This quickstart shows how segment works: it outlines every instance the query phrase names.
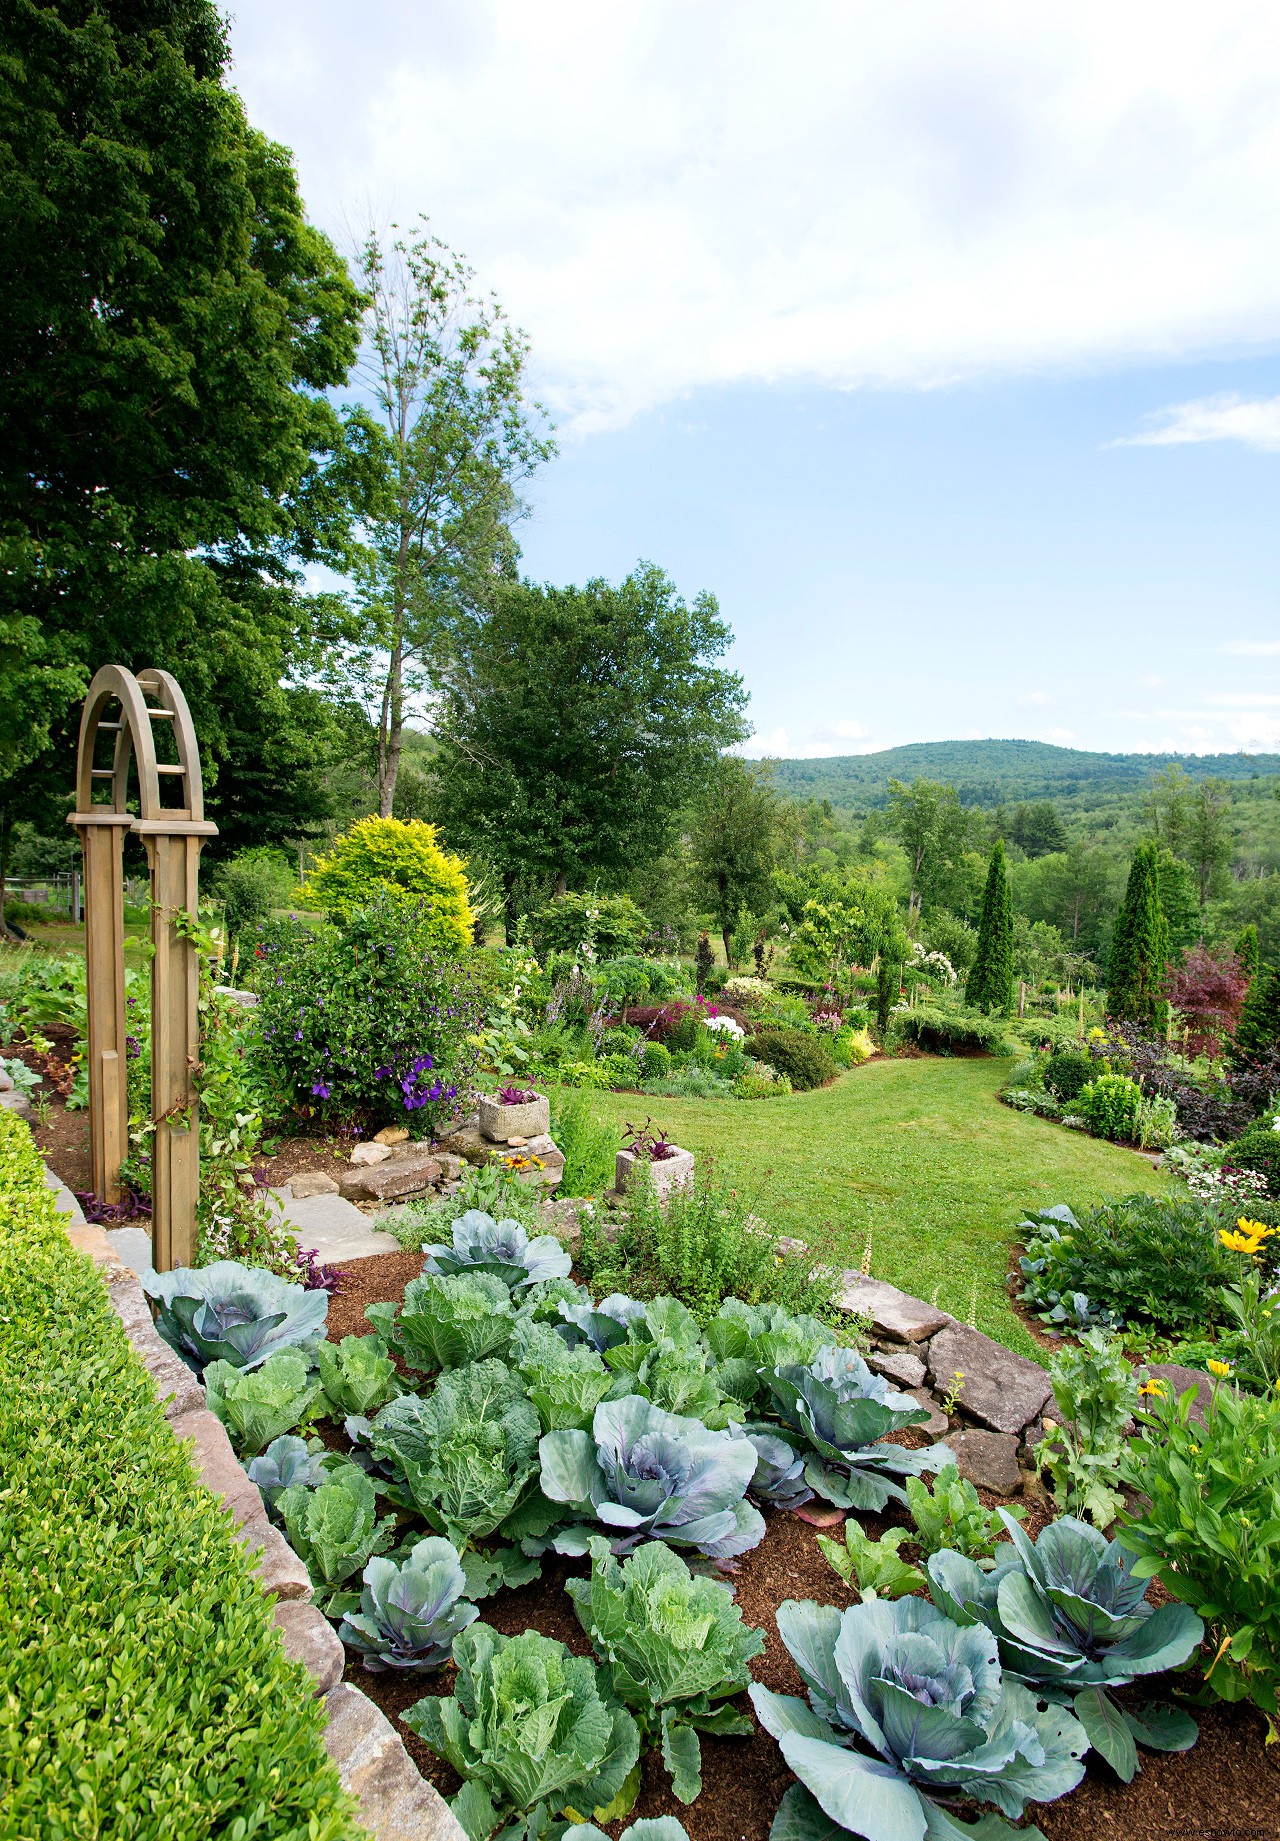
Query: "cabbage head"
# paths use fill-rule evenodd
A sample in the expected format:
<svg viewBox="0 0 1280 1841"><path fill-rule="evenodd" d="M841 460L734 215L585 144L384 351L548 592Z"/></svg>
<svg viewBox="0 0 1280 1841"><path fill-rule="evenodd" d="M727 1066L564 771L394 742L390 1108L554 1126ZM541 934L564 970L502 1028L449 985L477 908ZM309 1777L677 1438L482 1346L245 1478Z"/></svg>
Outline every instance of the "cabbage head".
<svg viewBox="0 0 1280 1841"><path fill-rule="evenodd" d="M622 1832L620 1841L690 1841L682 1823L673 1817L641 1818ZM609 1841L609 1837L594 1824L576 1823L565 1829L560 1841Z"/></svg>
<svg viewBox="0 0 1280 1841"><path fill-rule="evenodd" d="M797 1510L813 1499L814 1492L804 1480L805 1458L796 1454L791 1445L764 1426L744 1428L757 1454L757 1466L747 1493L756 1503L785 1510Z"/></svg>
<svg viewBox="0 0 1280 1841"><path fill-rule="evenodd" d="M588 1299L576 1304L562 1303L558 1312L563 1321L559 1333L572 1344L583 1340L601 1354L625 1340L629 1323L645 1314L644 1304L621 1293L611 1293L596 1305Z"/></svg>
<svg viewBox="0 0 1280 1841"><path fill-rule="evenodd" d="M308 1489L317 1487L327 1479L323 1448L317 1438L314 1451L301 1437L288 1435L275 1438L261 1455L253 1458L245 1467L250 1478L258 1487L271 1511L276 1510L280 1496L285 1489L296 1486Z"/></svg>
<svg viewBox="0 0 1280 1841"><path fill-rule="evenodd" d="M1071 1703L1092 1744L1126 1783L1140 1768L1136 1743L1157 1750L1187 1750L1198 1737L1196 1724L1183 1710L1152 1702L1135 1714L1117 1705L1112 1690L1185 1664L1203 1641L1203 1622L1185 1605L1173 1602L1154 1609L1146 1600L1147 1582L1133 1579L1125 1552L1091 1525L1065 1515L1048 1526L1034 1543L1013 1517L1000 1510L1014 1547L1013 1557L989 1573L949 1549L933 1555L928 1563L933 1601L957 1622L982 1624L995 1635L1005 1673L1017 1676L1043 1697Z"/></svg>
<svg viewBox="0 0 1280 1841"><path fill-rule="evenodd" d="M406 1285L402 1305L383 1303L367 1306L365 1315L378 1332L408 1365L429 1372L457 1367L505 1352L516 1320L506 1285L498 1278L481 1270L461 1276L441 1277L426 1273Z"/></svg>
<svg viewBox="0 0 1280 1841"><path fill-rule="evenodd" d="M320 1608L332 1617L359 1606L358 1594L338 1590L352 1575L361 1573L370 1558L391 1545L397 1518L393 1515L378 1519L375 1490L368 1476L353 1464L344 1463L326 1472L328 1480L315 1489L294 1486L283 1491L277 1504L291 1545L306 1565L319 1594Z"/></svg>
<svg viewBox="0 0 1280 1841"><path fill-rule="evenodd" d="M323 1389L321 1410L327 1417L367 1416L400 1392L403 1387L385 1344L378 1335L346 1336L337 1344L322 1342L315 1353Z"/></svg>
<svg viewBox="0 0 1280 1841"><path fill-rule="evenodd" d="M806 1367L788 1366L767 1376L772 1401L790 1439L806 1452L805 1480L813 1490L838 1507L878 1511L891 1499L905 1503L905 1491L893 1478L937 1471L955 1458L943 1443L916 1451L880 1442L887 1434L924 1421L929 1415L910 1396L891 1389L885 1377L874 1375L854 1349L828 1345Z"/></svg>
<svg viewBox="0 0 1280 1841"><path fill-rule="evenodd" d="M294 1349L285 1348L258 1367L247 1372L221 1360L209 1364L203 1375L208 1407L225 1426L240 1458L256 1456L269 1444L298 1425L321 1393L320 1380L311 1378L307 1358Z"/></svg>
<svg viewBox="0 0 1280 1841"><path fill-rule="evenodd" d="M732 1432L709 1430L701 1421L669 1413L634 1395L602 1403L594 1413L591 1431L569 1430L547 1433L539 1443L542 1495L609 1529L615 1552L623 1552L650 1538L694 1548L714 1559L732 1558L759 1544L765 1525L758 1511L743 1499L756 1470L757 1453L747 1438ZM585 1554L596 1528L579 1524L562 1530L550 1543L564 1554Z"/></svg>
<svg viewBox="0 0 1280 1841"><path fill-rule="evenodd" d="M706 1327L706 1340L722 1371L722 1384L750 1411L767 1399L767 1377L774 1372L790 1366L807 1367L822 1349L835 1344L834 1333L813 1316L793 1314L777 1303L750 1305L732 1297L724 1301L718 1316Z"/></svg>
<svg viewBox="0 0 1280 1841"><path fill-rule="evenodd" d="M1083 1775L1087 1736L1077 1720L1058 1706L1043 1708L1026 1686L1002 1675L994 1636L977 1624L961 1627L924 1599L872 1599L842 1612L810 1602L785 1601L777 1613L777 1625L808 1690L808 1701L751 1685L754 1709L800 1782L785 1794L773 1833L799 1841L831 1835L831 1823L867 1841L992 1841L1016 1833L996 1816L966 1827L945 1807L959 1796L994 1805L1005 1818L1018 1819L1028 1801L1051 1802L1074 1788Z"/></svg>
<svg viewBox="0 0 1280 1841"><path fill-rule="evenodd" d="M518 1326L510 1354L545 1431L589 1427L596 1407L605 1399L623 1392L626 1384L612 1374L598 1354L585 1343L571 1347L547 1324L531 1322Z"/></svg>
<svg viewBox="0 0 1280 1841"><path fill-rule="evenodd" d="M715 1364L693 1314L675 1297L663 1296L649 1302L628 1321L625 1338L603 1353L607 1366L624 1381L624 1391L649 1399L666 1411L695 1417L713 1429L721 1429L744 1416L741 1403L726 1396Z"/></svg>
<svg viewBox="0 0 1280 1841"><path fill-rule="evenodd" d="M222 1360L239 1369L253 1369L284 1347L295 1347L310 1359L323 1336L329 1301L328 1291L307 1289L262 1269L231 1261L220 1261L201 1268L178 1268L166 1273L149 1272L142 1278L143 1289L156 1306L156 1329L197 1376L214 1360Z"/></svg>
<svg viewBox="0 0 1280 1841"><path fill-rule="evenodd" d="M345 1644L362 1655L364 1668L374 1673L389 1669L435 1670L450 1660L453 1638L479 1616L476 1606L465 1600L466 1581L455 1548L441 1537L429 1537L418 1542L400 1564L383 1557L372 1557L365 1567L359 1612L347 1612L337 1633Z"/></svg>
<svg viewBox="0 0 1280 1841"><path fill-rule="evenodd" d="M699 1730L722 1736L752 1736L751 1720L722 1703L748 1686L750 1659L764 1650L764 1636L745 1624L727 1586L708 1578L695 1578L673 1550L658 1541L643 1547L622 1565L614 1558L606 1539L591 1540L592 1572L590 1580L568 1580L565 1586L597 1654L605 1661L612 1691L636 1716L643 1750L659 1744L678 1799L690 1804L702 1790Z"/></svg>
<svg viewBox="0 0 1280 1841"><path fill-rule="evenodd" d="M517 1376L500 1361L488 1360L445 1372L429 1399L408 1393L384 1406L366 1436L373 1456L393 1462L403 1478L414 1504L435 1531L445 1535L458 1548L493 1533L521 1502L538 1472L539 1419Z"/></svg>
<svg viewBox="0 0 1280 1841"><path fill-rule="evenodd" d="M506 1638L481 1621L461 1632L452 1645L458 1673L453 1697L424 1697L402 1715L404 1723L466 1780L450 1805L471 1841L485 1841L512 1818L529 1818L510 1829L513 1835L540 1835L561 1812L589 1813L610 1804L637 1763L640 1738L631 1715L604 1693L592 1661L571 1656L565 1646L532 1630Z"/></svg>
<svg viewBox="0 0 1280 1841"><path fill-rule="evenodd" d="M570 1278L572 1258L553 1234L531 1237L520 1223L512 1219L497 1220L479 1210L470 1210L452 1223L452 1245L425 1246L426 1272L447 1276L463 1272L485 1272L502 1280L509 1292L554 1279Z"/></svg>

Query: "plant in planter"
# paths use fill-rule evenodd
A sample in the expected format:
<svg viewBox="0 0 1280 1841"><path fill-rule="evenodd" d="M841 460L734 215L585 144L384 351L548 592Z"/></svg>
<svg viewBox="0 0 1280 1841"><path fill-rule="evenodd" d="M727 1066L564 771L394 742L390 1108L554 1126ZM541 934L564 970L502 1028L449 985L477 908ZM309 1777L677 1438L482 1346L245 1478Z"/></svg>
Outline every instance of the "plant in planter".
<svg viewBox="0 0 1280 1841"><path fill-rule="evenodd" d="M655 1128L650 1117L640 1126L626 1125L623 1148L617 1152L615 1163L615 1188L622 1193L632 1182L637 1167L645 1172L650 1186L657 1196L666 1196L679 1187L687 1187L693 1182L694 1154L672 1143L665 1133Z"/></svg>
<svg viewBox="0 0 1280 1841"><path fill-rule="evenodd" d="M482 1134L493 1142L504 1143L513 1137L534 1138L547 1134L550 1128L550 1099L533 1089L524 1089L508 1084L499 1088L495 1095L481 1095L479 1101L479 1123Z"/></svg>
<svg viewBox="0 0 1280 1841"><path fill-rule="evenodd" d="M1001 1514L1013 1543L1011 1556L990 1573L952 1550L935 1553L928 1563L934 1603L959 1623L979 1622L996 1635L1002 1665L1043 1697L1073 1707L1092 1744L1126 1783L1139 1768L1135 1741L1155 1750L1187 1750L1198 1736L1194 1721L1184 1711L1156 1702L1133 1714L1112 1699L1114 1689L1186 1664L1204 1637L1203 1622L1183 1603L1154 1608L1146 1602L1146 1580L1133 1577L1132 1564L1117 1545L1080 1520L1066 1515L1048 1526L1034 1543L1003 1508Z"/></svg>

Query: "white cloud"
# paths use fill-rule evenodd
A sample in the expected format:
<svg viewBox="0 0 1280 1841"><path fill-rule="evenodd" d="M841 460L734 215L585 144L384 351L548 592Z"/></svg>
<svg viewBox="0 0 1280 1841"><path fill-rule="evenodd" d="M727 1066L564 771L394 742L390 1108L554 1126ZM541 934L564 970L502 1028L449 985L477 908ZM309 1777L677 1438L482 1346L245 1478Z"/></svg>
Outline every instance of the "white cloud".
<svg viewBox="0 0 1280 1841"><path fill-rule="evenodd" d="M1280 656L1280 639L1272 641L1240 641L1230 642L1221 648L1224 652L1238 656Z"/></svg>
<svg viewBox="0 0 1280 1841"><path fill-rule="evenodd" d="M1280 211L1280 12L1248 0L1015 7L1006 0L812 1L781 10L770 0L618 0L385 0L356 14L343 0L240 0L232 28L237 80L255 122L295 149L310 209L327 227L430 210L436 232L463 249L534 340L540 387L562 417L583 430L609 426L699 386L783 380L924 386L970 376L1201 351L1273 339L1280 324L1280 268L1264 226Z"/></svg>
<svg viewBox="0 0 1280 1841"><path fill-rule="evenodd" d="M785 726L752 735L742 751L750 757L814 758L842 754L867 752L891 744L868 741L870 732L864 724L847 718L813 730L793 741Z"/></svg>
<svg viewBox="0 0 1280 1841"><path fill-rule="evenodd" d="M1108 447L1173 445L1225 441L1235 441L1263 452L1280 451L1280 397L1248 399L1229 392L1172 406L1147 419L1152 425L1142 432L1106 443Z"/></svg>
<svg viewBox="0 0 1280 1841"><path fill-rule="evenodd" d="M1041 706L1048 705L1052 699L1048 693L1041 691L1031 691L1018 697L1017 702L1020 707Z"/></svg>
<svg viewBox="0 0 1280 1841"><path fill-rule="evenodd" d="M1043 731L1040 738L1044 741L1060 745L1066 745L1074 742L1077 738L1076 732L1063 727L1053 727Z"/></svg>

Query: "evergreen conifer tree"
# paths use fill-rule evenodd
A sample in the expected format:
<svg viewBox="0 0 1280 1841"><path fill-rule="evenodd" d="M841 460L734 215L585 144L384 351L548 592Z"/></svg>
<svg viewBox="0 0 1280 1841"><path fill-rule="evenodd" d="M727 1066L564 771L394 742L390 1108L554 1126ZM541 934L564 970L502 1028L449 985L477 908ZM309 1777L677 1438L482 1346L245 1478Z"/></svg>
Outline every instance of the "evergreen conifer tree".
<svg viewBox="0 0 1280 1841"><path fill-rule="evenodd" d="M1157 844L1145 841L1135 850L1124 898L1116 923L1107 970L1107 1008L1110 1015L1155 1028L1164 1028L1169 1010L1161 992L1169 953L1169 928L1160 903Z"/></svg>
<svg viewBox="0 0 1280 1841"><path fill-rule="evenodd" d="M1243 928L1235 947L1235 953L1244 974L1251 982L1256 979L1259 967L1259 953L1257 929L1255 923L1249 923Z"/></svg>
<svg viewBox="0 0 1280 1841"><path fill-rule="evenodd" d="M1003 840L998 838L992 851L984 894L975 959L967 980L966 993L969 1004L986 1012L1007 1012L1012 1006L1015 967L1012 893L1006 868Z"/></svg>
<svg viewBox="0 0 1280 1841"><path fill-rule="evenodd" d="M1249 1057L1264 1054L1280 1044L1280 969L1273 965L1260 966L1250 985L1241 1013L1234 1040L1234 1051L1237 1056Z"/></svg>

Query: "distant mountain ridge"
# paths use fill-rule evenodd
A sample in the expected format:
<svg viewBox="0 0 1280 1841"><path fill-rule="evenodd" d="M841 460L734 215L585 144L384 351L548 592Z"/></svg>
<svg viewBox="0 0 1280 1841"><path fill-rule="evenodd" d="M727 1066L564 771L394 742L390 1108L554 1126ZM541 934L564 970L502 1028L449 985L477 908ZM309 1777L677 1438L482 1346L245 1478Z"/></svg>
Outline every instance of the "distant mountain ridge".
<svg viewBox="0 0 1280 1841"><path fill-rule="evenodd" d="M1073 749L1037 741L988 739L911 744L867 754L774 761L777 791L794 799L828 799L833 807L858 811L885 804L891 778L909 782L917 777L954 784L964 803L987 806L1042 798L1091 805L1110 796L1134 796L1149 780L1152 773L1178 763L1196 780L1212 776L1236 780L1280 774L1280 755L1239 753L1208 755L1102 753Z"/></svg>

